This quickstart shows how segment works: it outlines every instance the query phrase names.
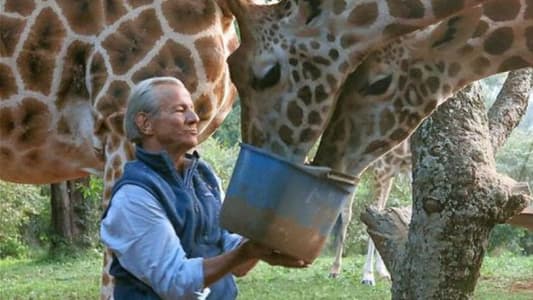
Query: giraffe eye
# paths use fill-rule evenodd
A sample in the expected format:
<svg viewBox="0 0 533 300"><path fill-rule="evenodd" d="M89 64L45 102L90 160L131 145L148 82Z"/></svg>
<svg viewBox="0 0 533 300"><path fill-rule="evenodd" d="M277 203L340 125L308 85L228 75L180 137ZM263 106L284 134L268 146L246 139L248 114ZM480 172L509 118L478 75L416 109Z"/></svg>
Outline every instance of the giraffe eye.
<svg viewBox="0 0 533 300"><path fill-rule="evenodd" d="M392 74L379 80L374 82L366 87L364 90L364 94L367 95L380 95L386 92L388 89L392 81Z"/></svg>
<svg viewBox="0 0 533 300"><path fill-rule="evenodd" d="M253 76L252 82L251 84L253 89L258 90L263 90L273 86L279 82L281 75L281 66L278 61L272 68L271 67L265 75L260 78Z"/></svg>

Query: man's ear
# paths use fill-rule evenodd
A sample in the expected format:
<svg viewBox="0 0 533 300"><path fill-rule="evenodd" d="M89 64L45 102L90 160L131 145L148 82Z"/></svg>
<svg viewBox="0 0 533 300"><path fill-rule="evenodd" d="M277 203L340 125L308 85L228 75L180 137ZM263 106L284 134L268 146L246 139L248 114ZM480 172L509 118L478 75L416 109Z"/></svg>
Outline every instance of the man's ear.
<svg viewBox="0 0 533 300"><path fill-rule="evenodd" d="M140 132L144 135L152 135L153 133L152 121L151 120L146 113L142 112L139 112L135 117L135 122Z"/></svg>

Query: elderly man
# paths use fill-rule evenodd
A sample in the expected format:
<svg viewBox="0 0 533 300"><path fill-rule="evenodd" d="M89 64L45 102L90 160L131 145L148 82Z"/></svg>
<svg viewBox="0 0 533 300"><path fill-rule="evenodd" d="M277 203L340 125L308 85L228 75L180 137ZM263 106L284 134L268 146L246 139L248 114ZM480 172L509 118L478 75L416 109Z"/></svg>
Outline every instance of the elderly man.
<svg viewBox="0 0 533 300"><path fill-rule="evenodd" d="M243 276L261 259L270 264L291 267L305 267L305 263L280 254L251 241L247 241L219 227L219 212L221 205L221 191L215 174L207 164L200 160L197 153L188 154L197 144L197 126L199 119L195 112L190 94L179 80L168 76L143 80L132 91L124 121L127 138L136 144L136 160L126 164L123 176L114 186L111 204L104 216L101 226L101 236L104 243L113 251L114 259L110 273L116 277L115 299L194 299L208 295L206 299L236 299L237 289L233 275Z"/></svg>

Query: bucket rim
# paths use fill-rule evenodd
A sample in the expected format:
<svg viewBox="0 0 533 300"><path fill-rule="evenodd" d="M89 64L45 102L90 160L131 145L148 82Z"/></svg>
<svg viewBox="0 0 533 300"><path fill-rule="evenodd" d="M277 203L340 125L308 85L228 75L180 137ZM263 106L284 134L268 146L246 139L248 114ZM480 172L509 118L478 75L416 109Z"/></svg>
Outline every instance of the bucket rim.
<svg viewBox="0 0 533 300"><path fill-rule="evenodd" d="M299 164L291 161L281 156L243 142L239 142L240 148L244 148L284 163L305 173L312 176L317 177L322 177L329 180L339 183L352 186L357 186L358 177L348 174L334 170L332 168L324 166L317 166L305 164Z"/></svg>

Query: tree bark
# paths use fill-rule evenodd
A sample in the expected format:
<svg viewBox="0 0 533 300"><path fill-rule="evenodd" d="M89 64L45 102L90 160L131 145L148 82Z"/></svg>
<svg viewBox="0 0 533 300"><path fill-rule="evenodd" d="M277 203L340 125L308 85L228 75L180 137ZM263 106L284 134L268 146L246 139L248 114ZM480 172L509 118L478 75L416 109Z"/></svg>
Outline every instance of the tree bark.
<svg viewBox="0 0 533 300"><path fill-rule="evenodd" d="M68 181L59 183L51 184L51 220L52 228L51 249L52 253L63 246L69 246L84 247L88 246L86 241L88 216L88 210L83 196L78 186L88 184L88 178Z"/></svg>
<svg viewBox="0 0 533 300"><path fill-rule="evenodd" d="M369 226L369 231L387 266L391 270L393 283L393 299L467 299L472 297L487 244L490 231L496 224L504 222L521 211L528 203L528 187L496 172L493 151L502 145L525 111L522 107L527 104L513 86L523 86L506 83L491 114L493 134L489 135L489 123L477 86L470 86L448 101L430 118L424 122L412 138L413 160L413 215L408 234L408 217L398 218L398 212L390 209L380 213L369 209L361 218ZM523 80L524 75L511 74L509 81ZM530 72L528 88L532 87Z"/></svg>
<svg viewBox="0 0 533 300"><path fill-rule="evenodd" d="M526 68L510 72L496 100L488 112L489 124L489 128L491 135L491 143L493 147L493 153L496 153L505 142L513 130L517 126L527 110L529 97L533 82L533 68Z"/></svg>

